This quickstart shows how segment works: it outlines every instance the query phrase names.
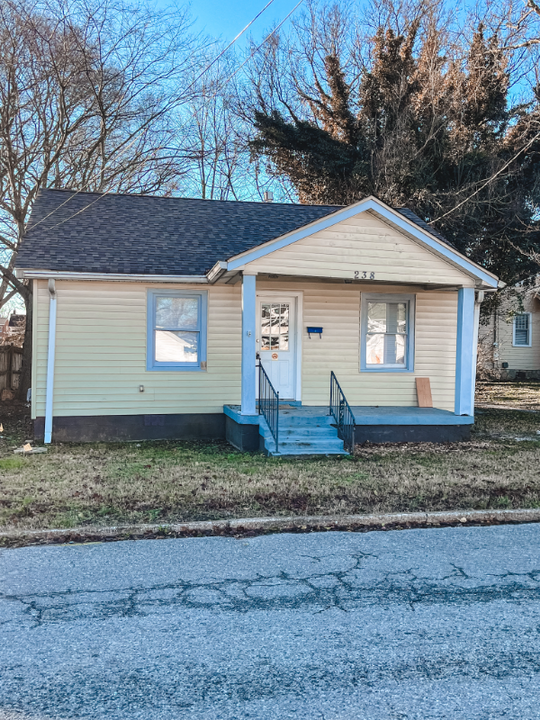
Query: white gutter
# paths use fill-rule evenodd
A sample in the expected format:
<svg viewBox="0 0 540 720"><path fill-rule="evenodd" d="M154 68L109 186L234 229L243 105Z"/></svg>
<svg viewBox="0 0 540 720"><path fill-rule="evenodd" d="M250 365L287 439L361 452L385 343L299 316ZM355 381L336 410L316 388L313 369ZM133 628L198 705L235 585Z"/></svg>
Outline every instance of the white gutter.
<svg viewBox="0 0 540 720"><path fill-rule="evenodd" d="M478 351L479 332L480 312L480 306L484 299L485 295L484 291L480 290L475 293L474 316L474 336L473 353L474 361L473 363L474 373L472 385L472 402L471 406L474 410L476 383L476 375Z"/></svg>
<svg viewBox="0 0 540 720"><path fill-rule="evenodd" d="M46 390L45 421L45 427L44 442L50 445L52 437L53 409L54 375L55 351L56 320L57 308L57 299L55 287L55 280L51 278L48 282L48 288L50 297L49 312L48 350L47 363Z"/></svg>
<svg viewBox="0 0 540 720"><path fill-rule="evenodd" d="M205 275L199 276L192 275L184 276L158 275L102 273L74 272L41 270L17 268L15 272L16 277L20 279L49 279L68 280L91 281L120 281L131 282L136 281L140 282L163 283L190 283L207 284L208 280Z"/></svg>
<svg viewBox="0 0 540 720"><path fill-rule="evenodd" d="M218 279L227 271L227 261L219 261L208 271L207 276L208 282L213 284Z"/></svg>

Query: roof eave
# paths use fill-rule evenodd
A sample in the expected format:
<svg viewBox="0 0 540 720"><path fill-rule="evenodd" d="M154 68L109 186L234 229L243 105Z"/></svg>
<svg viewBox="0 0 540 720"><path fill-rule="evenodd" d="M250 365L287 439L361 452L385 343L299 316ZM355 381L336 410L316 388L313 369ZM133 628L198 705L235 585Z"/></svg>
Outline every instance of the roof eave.
<svg viewBox="0 0 540 720"><path fill-rule="evenodd" d="M15 276L20 279L47 279L93 281L130 282L188 283L207 284L209 279L204 275L162 275L123 273L99 273L67 271L57 271L42 269L15 268Z"/></svg>

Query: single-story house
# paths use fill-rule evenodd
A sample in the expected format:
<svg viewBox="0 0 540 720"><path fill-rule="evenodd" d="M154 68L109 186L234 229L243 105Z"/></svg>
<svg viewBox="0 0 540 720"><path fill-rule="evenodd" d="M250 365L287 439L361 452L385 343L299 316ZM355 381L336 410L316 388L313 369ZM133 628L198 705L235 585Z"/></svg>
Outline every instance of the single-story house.
<svg viewBox="0 0 540 720"><path fill-rule="evenodd" d="M506 287L501 291L498 302L490 313L481 320L479 331L479 349L478 366L480 374L505 380L540 380L540 276L536 275L514 285Z"/></svg>
<svg viewBox="0 0 540 720"><path fill-rule="evenodd" d="M467 437L474 419L475 371L479 308L484 292L497 289L497 278L465 257L431 227L407 209L393 209L372 196L347 207L222 201L42 190L35 200L27 233L17 259L17 276L33 282L33 327L32 410L36 437L51 441L165 438L226 438L239 449L286 453L342 452L354 442L374 441L453 440Z"/></svg>

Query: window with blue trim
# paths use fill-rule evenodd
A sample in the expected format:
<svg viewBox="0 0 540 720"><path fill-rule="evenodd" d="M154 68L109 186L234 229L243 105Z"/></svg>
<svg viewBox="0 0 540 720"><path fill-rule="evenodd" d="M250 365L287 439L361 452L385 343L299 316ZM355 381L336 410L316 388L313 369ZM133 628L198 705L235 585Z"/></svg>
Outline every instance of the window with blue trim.
<svg viewBox="0 0 540 720"><path fill-rule="evenodd" d="M203 370L206 365L206 342L207 292L199 292L168 290L149 290L148 295L148 323L147 370Z"/></svg>
<svg viewBox="0 0 540 720"><path fill-rule="evenodd" d="M376 371L395 372L412 371L414 367L414 295L405 295L362 294L361 315L361 371Z"/></svg>

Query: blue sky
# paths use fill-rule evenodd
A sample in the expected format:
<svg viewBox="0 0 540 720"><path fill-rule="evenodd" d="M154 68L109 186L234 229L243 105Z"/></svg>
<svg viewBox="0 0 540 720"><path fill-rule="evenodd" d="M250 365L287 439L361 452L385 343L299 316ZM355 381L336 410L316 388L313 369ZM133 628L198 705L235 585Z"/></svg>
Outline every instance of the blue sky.
<svg viewBox="0 0 540 720"><path fill-rule="evenodd" d="M266 4L268 0L217 0L194 0L190 3L191 13L195 22L194 29L199 32L205 32L214 37L221 37L225 41L230 41L241 31ZM299 0L274 0L274 2L252 26L249 30L238 42L238 47L245 47L244 42L250 34L256 39L262 39L270 28L283 20ZM180 0L171 3L166 0L156 0L157 5L166 6L175 5L184 6L185 3ZM294 14L301 12L301 5Z"/></svg>

